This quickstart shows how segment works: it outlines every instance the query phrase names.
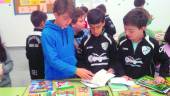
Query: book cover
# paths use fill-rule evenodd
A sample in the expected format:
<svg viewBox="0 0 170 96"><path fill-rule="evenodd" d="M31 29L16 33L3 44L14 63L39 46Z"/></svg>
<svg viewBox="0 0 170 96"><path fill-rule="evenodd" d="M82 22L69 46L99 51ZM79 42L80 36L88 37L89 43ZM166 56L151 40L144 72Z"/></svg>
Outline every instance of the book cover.
<svg viewBox="0 0 170 96"><path fill-rule="evenodd" d="M110 84L109 82L109 86L112 91L123 91L128 90L128 87L126 85L122 84Z"/></svg>
<svg viewBox="0 0 170 96"><path fill-rule="evenodd" d="M53 85L55 89L61 89L74 88L74 84L73 86L72 82L68 81L53 81Z"/></svg>
<svg viewBox="0 0 170 96"><path fill-rule="evenodd" d="M92 89L88 87L76 87L76 96L93 96L92 93Z"/></svg>
<svg viewBox="0 0 170 96"><path fill-rule="evenodd" d="M125 90L119 91L119 95L122 96L150 96L146 88L139 85L132 85L134 86L130 86L129 85L128 90Z"/></svg>
<svg viewBox="0 0 170 96"><path fill-rule="evenodd" d="M166 83L158 84L154 81L154 78L149 76L145 76L140 78L135 82L138 84L142 86L144 86L154 90L162 93L166 93L170 90L170 86Z"/></svg>
<svg viewBox="0 0 170 96"><path fill-rule="evenodd" d="M75 91L75 89L73 88L66 88L68 89L63 89L55 90L52 94L52 96L76 96Z"/></svg>
<svg viewBox="0 0 170 96"><path fill-rule="evenodd" d="M52 85L52 81L38 80L32 80L31 83L29 92L31 93L42 92L52 91L53 87Z"/></svg>
<svg viewBox="0 0 170 96"><path fill-rule="evenodd" d="M129 86L131 86L136 85L134 81L132 80L127 80L123 77L115 77L111 79L109 83L112 84L123 84Z"/></svg>
<svg viewBox="0 0 170 96"><path fill-rule="evenodd" d="M109 92L106 90L93 90L93 96L109 96Z"/></svg>
<svg viewBox="0 0 170 96"><path fill-rule="evenodd" d="M105 86L108 81L113 77L116 76L114 74L110 73L109 74L106 70L102 69L96 73L93 77L92 80L81 80L81 82L87 86L91 87L92 88L100 87Z"/></svg>

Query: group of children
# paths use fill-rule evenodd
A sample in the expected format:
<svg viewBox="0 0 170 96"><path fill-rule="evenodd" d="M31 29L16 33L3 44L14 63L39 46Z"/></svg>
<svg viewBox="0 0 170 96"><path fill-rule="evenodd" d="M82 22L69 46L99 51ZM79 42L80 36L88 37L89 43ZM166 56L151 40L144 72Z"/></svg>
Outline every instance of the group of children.
<svg viewBox="0 0 170 96"><path fill-rule="evenodd" d="M169 65L170 63L169 58L164 49L166 48L169 49L169 44L165 47L160 47L158 42L153 38L149 37L146 33L146 29L148 21L148 17L145 13L142 8L137 8L133 9L126 14L123 19L124 26L125 32L125 36L122 36L117 43L113 38L113 36L116 32L115 28L111 20L108 20L108 17L102 9L103 5L100 5L93 9L89 10L87 14L83 10L82 8L75 8L72 0L57 0L54 2L53 13L56 20L50 20L46 21L46 16L45 14L41 14L44 19L39 20L34 18L42 18L35 16L31 16L31 20L39 21L38 26L35 25L33 21L32 22L35 27L35 31L43 28L41 40L43 50L37 50L37 48L41 48L41 44L34 42L40 40L35 40L31 41L31 37L35 39L40 37L35 37L37 33L28 37L27 42L28 43L26 48L27 54L27 58L29 59L30 67L34 65L38 68L42 69L43 65L35 65L40 63L40 61L35 63L30 61L37 61L32 58L39 56L44 61L45 75L45 79L50 80L59 80L69 78L79 77L85 79L92 79L95 73L101 69L104 69L111 73L113 73L117 76L122 76L127 79L135 79L147 75L154 76L155 72L155 65L160 63L159 77L157 75L155 79L159 84L165 81L164 77L169 76ZM37 69L32 69L31 74L35 76L39 76L39 72L43 73ZM168 37L170 32L169 28L165 36L165 40L169 43L170 41ZM87 18L89 29L85 29L85 24L86 26L85 19L87 15ZM41 27L40 25L45 22L46 22L45 27ZM37 54L45 55L43 58ZM33 57L29 55L30 53L35 55ZM105 26L109 23L106 22L110 22L109 26ZM43 77L39 77L37 78L43 79ZM44 63L41 60L41 64ZM32 79L38 79L33 77ZM42 51L39 53L37 52Z"/></svg>

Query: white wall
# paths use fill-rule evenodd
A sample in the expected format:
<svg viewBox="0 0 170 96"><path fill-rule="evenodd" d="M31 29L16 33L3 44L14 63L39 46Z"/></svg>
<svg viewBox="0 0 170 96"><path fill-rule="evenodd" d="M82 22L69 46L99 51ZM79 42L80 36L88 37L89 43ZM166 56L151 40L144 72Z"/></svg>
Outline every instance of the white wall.
<svg viewBox="0 0 170 96"><path fill-rule="evenodd" d="M106 4L107 12L108 13L112 20L115 25L118 32L118 33L123 32L123 18L127 12L134 8L134 3L133 5L134 0L91 0L87 0L86 3L82 5L84 5L89 7L89 9L94 8L99 4L102 3ZM154 31L161 31L165 32L168 27L170 24L170 13L169 9L170 9L169 3L170 5L170 0L146 0L145 9L146 9L153 15L154 19L152 23L148 27ZM81 2L85 0L78 0L76 1L81 3L77 3L77 6L81 6L83 2ZM97 4L89 4L92 2L97 2L99 3ZM87 3L87 1L88 1L90 2ZM101 1L99 2L97 1Z"/></svg>
<svg viewBox="0 0 170 96"><path fill-rule="evenodd" d="M13 2L9 3L11 4L0 4L0 34L6 46L10 47L13 46L11 47L20 46L25 46L26 38L33 30L33 27L30 21L30 14L20 15L15 15L14 10ZM48 14L48 18L53 18L53 15L52 14ZM14 0L10 0L12 1Z"/></svg>
<svg viewBox="0 0 170 96"><path fill-rule="evenodd" d="M10 4L0 4L0 33L3 40L7 46L25 46L25 40L28 35L29 35L31 31L32 33L33 27L30 21L30 14L20 15L15 15L14 12L13 2ZM133 4L133 0L76 0L77 7L78 6L82 5L82 3L90 8L94 8L96 6L101 3L103 3L105 4L107 8L107 12L110 16L114 23L118 32L119 33L123 31L123 24L122 19L127 12L133 8L134 8ZM167 28L170 23L170 10L169 12L170 6L167 5L170 4L170 0L146 0L147 3L149 3L149 5L146 4L145 8L152 14L155 19L153 21L151 25L149 25L149 28L155 31L156 30L166 31ZM54 15L50 14L48 16L49 19L52 19ZM12 1L14 0L10 0Z"/></svg>

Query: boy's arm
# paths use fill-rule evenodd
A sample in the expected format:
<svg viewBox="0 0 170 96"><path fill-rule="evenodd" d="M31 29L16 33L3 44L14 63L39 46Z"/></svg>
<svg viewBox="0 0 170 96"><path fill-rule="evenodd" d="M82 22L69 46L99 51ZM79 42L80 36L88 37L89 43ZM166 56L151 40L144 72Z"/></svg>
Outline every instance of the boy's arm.
<svg viewBox="0 0 170 96"><path fill-rule="evenodd" d="M9 73L13 68L13 61L12 61L10 56L7 50L6 49L7 59L5 62L5 63L3 67L3 74Z"/></svg>
<svg viewBox="0 0 170 96"><path fill-rule="evenodd" d="M28 53L31 53L27 51L29 51L29 49L28 45L29 47L28 42L28 38L30 37L27 37L26 42L26 56L28 60L30 58L30 54Z"/></svg>
<svg viewBox="0 0 170 96"><path fill-rule="evenodd" d="M109 49L109 57L110 61L109 64L110 68L114 69L115 75L120 76L124 75L124 72L123 67L118 60L118 51L116 45L117 45L114 39L112 39L112 43Z"/></svg>
<svg viewBox="0 0 170 96"><path fill-rule="evenodd" d="M168 56L165 52L162 47L161 48L157 42L155 48L154 52L155 52L154 56L155 62L156 60L159 64L160 62L160 67L159 74L160 76L165 77L169 75L169 68L170 60Z"/></svg>
<svg viewBox="0 0 170 96"><path fill-rule="evenodd" d="M56 38L53 36L49 34L47 33L49 32L45 32L48 34L43 34L42 37L42 42L44 57L48 60L48 64L56 70L60 71L66 74L74 75L76 72L76 66L74 65L72 65L63 61L59 58L58 57L57 49L55 47L55 42L57 38Z"/></svg>

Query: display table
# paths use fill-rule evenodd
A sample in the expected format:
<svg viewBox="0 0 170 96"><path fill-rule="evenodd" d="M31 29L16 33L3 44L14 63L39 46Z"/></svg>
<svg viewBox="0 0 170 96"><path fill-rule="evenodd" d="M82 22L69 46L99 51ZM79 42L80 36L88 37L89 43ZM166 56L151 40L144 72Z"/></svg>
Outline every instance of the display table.
<svg viewBox="0 0 170 96"><path fill-rule="evenodd" d="M0 96L23 96L25 92L27 89L27 87L6 87L4 88L0 88ZM28 96L28 95L27 94L27 96Z"/></svg>
<svg viewBox="0 0 170 96"><path fill-rule="evenodd" d="M115 92L111 91L111 90L109 86L104 86L106 87L102 87L93 89L91 90L107 90L109 94L109 96L120 96L119 92L117 91L113 91ZM86 86L84 85L81 83L80 84L80 79L69 79L69 81L71 81L75 88L77 87L81 87L79 86L84 87ZM167 95L156 92L152 90L147 89L149 90L147 90L149 94L149 96L165 96ZM29 96L29 88L27 88L27 90L25 92L23 96ZM7 96L6 94L5 96ZM0 94L0 96L1 96L1 95Z"/></svg>

